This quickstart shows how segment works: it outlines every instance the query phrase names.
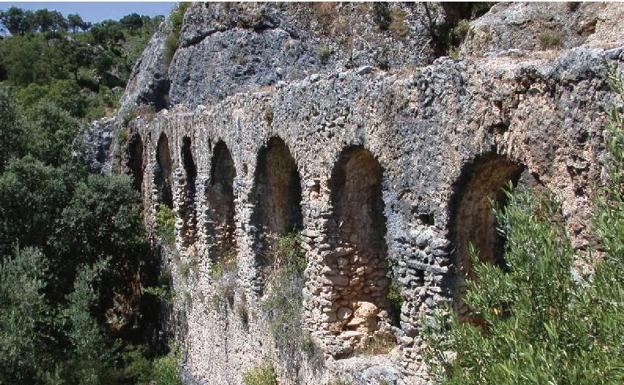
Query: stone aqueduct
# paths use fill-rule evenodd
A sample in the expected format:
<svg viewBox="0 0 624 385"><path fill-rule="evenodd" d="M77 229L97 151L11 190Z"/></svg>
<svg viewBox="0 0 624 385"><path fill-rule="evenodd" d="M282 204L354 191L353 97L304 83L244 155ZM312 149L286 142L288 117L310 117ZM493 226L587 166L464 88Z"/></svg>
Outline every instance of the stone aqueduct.
<svg viewBox="0 0 624 385"><path fill-rule="evenodd" d="M304 324L330 359L349 357L360 341L382 329L394 332L400 346L399 370L415 374L422 370L420 320L442 303L452 301L461 308L455 294L461 293L463 276L471 274L466 250L469 242L476 244L483 259L501 264L502 244L490 211L490 201L505 202L499 190L508 183L525 183L554 192L562 201L564 214L575 247L586 246L589 181L600 173L598 158L601 146L602 108L611 98L591 59L582 69L567 67L575 61L523 62L503 58L496 62L464 64L445 59L417 71L392 74L362 69L324 76L313 75L303 80L254 93L234 95L210 107L200 106L193 111L180 107L158 113L152 120L141 116L131 123L125 163L143 197L147 224L154 226L157 205L168 205L176 214L176 244L182 259L196 259L200 269L190 291L194 304L214 290L209 268L220 258L235 252L238 271L235 301L253 307L263 300L267 260L264 256L274 234L300 230L308 263L304 287ZM210 318L195 305L187 311L187 359L196 378L205 378L250 367L249 358L265 355L270 350L260 330L262 319L251 314L247 333L232 319ZM388 302L389 276L397 282L404 301L400 314L391 314ZM236 350L227 350L232 341L240 341ZM211 364L199 364L199 360L213 360Z"/></svg>

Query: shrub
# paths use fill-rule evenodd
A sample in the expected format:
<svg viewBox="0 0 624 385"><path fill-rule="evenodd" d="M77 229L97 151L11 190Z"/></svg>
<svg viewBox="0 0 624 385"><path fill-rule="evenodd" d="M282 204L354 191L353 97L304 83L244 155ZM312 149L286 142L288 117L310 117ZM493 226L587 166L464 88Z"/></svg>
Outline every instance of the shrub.
<svg viewBox="0 0 624 385"><path fill-rule="evenodd" d="M272 256L274 269L272 273L268 278L269 291L266 299L262 306L267 315L270 329L278 347L287 347L299 350L302 343L304 333L301 327L303 275L306 264L305 256L300 246L300 238L297 234L291 233L279 237L275 242L276 246Z"/></svg>
<svg viewBox="0 0 624 385"><path fill-rule="evenodd" d="M392 22L392 15L389 9L388 4L380 2L375 2L372 5L373 22L374 21L380 31L386 31L390 26Z"/></svg>
<svg viewBox="0 0 624 385"><path fill-rule="evenodd" d="M164 243L169 246L174 246L175 242L175 227L176 219L173 210L164 204L158 205L156 216L157 234Z"/></svg>
<svg viewBox="0 0 624 385"><path fill-rule="evenodd" d="M369 339L362 348L358 349L358 353L369 356L373 355L387 354L398 345L396 339L392 333L378 333L369 338Z"/></svg>
<svg viewBox="0 0 624 385"><path fill-rule="evenodd" d="M274 367L271 363L266 363L262 365L250 370L244 374L244 381L245 385L278 385L277 378Z"/></svg>
<svg viewBox="0 0 624 385"><path fill-rule="evenodd" d="M31 383L42 370L49 360L46 356L47 346L50 341L42 328L51 325L53 314L52 309L45 297L46 280L49 262L39 250L35 249L16 250L14 256L4 255L0 259L0 301L2 308L0 315L0 383L6 384Z"/></svg>
<svg viewBox="0 0 624 385"><path fill-rule="evenodd" d="M389 26L389 29L394 36L398 39L405 39L409 33L409 29L405 21L406 13L402 10L394 10L391 14L391 22Z"/></svg>
<svg viewBox="0 0 624 385"><path fill-rule="evenodd" d="M332 52L330 48L326 45L322 45L318 47L317 51L317 55L322 64L326 64L328 61L330 57Z"/></svg>
<svg viewBox="0 0 624 385"><path fill-rule="evenodd" d="M212 264L210 273L211 277L215 280L219 280L225 275L229 273L236 272L237 266L236 254L233 252L225 254L220 258Z"/></svg>
<svg viewBox="0 0 624 385"><path fill-rule="evenodd" d="M153 364L153 381L155 385L183 385L179 373L179 358L175 353L171 353L163 357L156 359Z"/></svg>
<svg viewBox="0 0 624 385"><path fill-rule="evenodd" d="M595 262L593 278L588 283L572 273L575 251L568 240L558 206L550 197L540 196L525 190L507 191L508 204L504 210L496 210L495 214L506 238L505 256L509 271L475 260L476 279L469 281L465 301L475 316L483 321L480 326L461 322L455 314L435 317L426 329L429 344L428 361L443 384L618 384L624 382L624 282L621 278L624 273L624 197L622 179L624 172L624 124L619 111L612 108L606 134L612 162L609 167L611 178L599 195L594 225L604 256ZM611 78L616 92L624 91L624 80L620 74L612 73Z"/></svg>
<svg viewBox="0 0 624 385"><path fill-rule="evenodd" d="M558 48L562 46L563 40L562 42L563 37L561 32L548 29L538 35L539 40L542 48L549 49Z"/></svg>
<svg viewBox="0 0 624 385"><path fill-rule="evenodd" d="M390 305L390 310L392 318L393 325L397 326L400 325L400 318L402 306L404 301L399 284L394 280L392 280L389 289L387 297Z"/></svg>
<svg viewBox="0 0 624 385"><path fill-rule="evenodd" d="M183 22L184 15L187 9L191 3L185 2L181 2L172 12L169 17L169 22L171 26L171 33L167 38L165 44L164 58L166 65L169 65L179 45L180 34Z"/></svg>

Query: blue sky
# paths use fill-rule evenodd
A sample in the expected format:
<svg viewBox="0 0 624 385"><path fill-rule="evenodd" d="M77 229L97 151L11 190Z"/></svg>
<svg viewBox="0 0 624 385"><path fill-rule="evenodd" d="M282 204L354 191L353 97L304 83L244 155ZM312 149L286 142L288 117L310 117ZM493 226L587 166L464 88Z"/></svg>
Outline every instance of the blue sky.
<svg viewBox="0 0 624 385"><path fill-rule="evenodd" d="M166 16L178 2L87 2L0 2L0 11L8 9L12 6L16 6L23 9L34 10L45 8L59 11L66 16L73 13L77 13L86 21L93 22L97 22L108 19L112 19L117 20L128 14L135 13L151 16L162 15Z"/></svg>

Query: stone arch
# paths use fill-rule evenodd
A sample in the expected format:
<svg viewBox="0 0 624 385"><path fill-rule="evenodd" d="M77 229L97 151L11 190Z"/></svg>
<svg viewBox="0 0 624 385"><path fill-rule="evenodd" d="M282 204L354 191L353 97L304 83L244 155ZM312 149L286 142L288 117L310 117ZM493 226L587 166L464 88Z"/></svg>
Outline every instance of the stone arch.
<svg viewBox="0 0 624 385"><path fill-rule="evenodd" d="M301 195L301 181L296 163L284 141L277 137L273 137L259 150L255 175L255 183L252 195L255 204L252 222L258 227L256 242L258 246L257 263L265 270L271 267L271 250L273 245L272 241L278 236L291 232L301 230L302 226Z"/></svg>
<svg viewBox="0 0 624 385"><path fill-rule="evenodd" d="M334 211L330 231L335 236L333 253L327 259L328 266L326 277L332 284L331 288L332 307L330 315L330 330L338 334L349 331L349 336L358 331L360 342L365 342L372 334L390 326L388 295L389 286L386 236L386 221L382 191L383 169L371 152L360 146L353 146L343 151L333 169L330 181L331 201Z"/></svg>
<svg viewBox="0 0 624 385"><path fill-rule="evenodd" d="M172 183L172 162L169 144L166 134L162 133L159 138L157 143L156 160L154 177L157 190L157 202L165 205L170 208L173 208Z"/></svg>
<svg viewBox="0 0 624 385"><path fill-rule="evenodd" d="M184 136L182 140L181 153L182 164L184 171L183 180L180 181L182 186L182 192L180 202L180 213L183 223L181 234L183 242L187 246L193 243L195 238L195 210L196 186L197 170L191 148L191 140L188 136Z"/></svg>
<svg viewBox="0 0 624 385"><path fill-rule="evenodd" d="M236 176L236 171L234 162L230 152L227 146L223 141L219 141L216 145L212 156L210 178L206 191L206 197L209 213L209 219L207 223L207 231L211 238L211 255L216 259L232 256L236 251L235 223L234 180Z"/></svg>
<svg viewBox="0 0 624 385"><path fill-rule="evenodd" d="M492 213L492 202L499 207L504 207L506 199L503 189L509 183L516 185L523 174L524 166L501 155L495 154L490 154L480 157L464 168L455 189L450 208L450 236L453 246L453 256L455 273L454 296L454 306L461 316L466 315L468 310L461 299L465 291L465 279L473 275L469 252L470 243L477 249L480 260L504 267L504 238L497 231L496 219Z"/></svg>
<svg viewBox="0 0 624 385"><path fill-rule="evenodd" d="M128 161L127 166L130 171L133 178L133 185L135 189L141 193L142 191L142 187L144 174L143 153L143 142L141 136L138 134L134 134L131 138L128 145Z"/></svg>

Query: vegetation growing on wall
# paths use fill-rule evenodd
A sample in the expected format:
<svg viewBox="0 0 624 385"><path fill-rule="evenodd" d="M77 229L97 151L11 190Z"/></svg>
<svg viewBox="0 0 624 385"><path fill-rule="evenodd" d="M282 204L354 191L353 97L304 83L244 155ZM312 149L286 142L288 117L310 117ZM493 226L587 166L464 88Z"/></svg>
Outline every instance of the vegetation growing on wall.
<svg viewBox="0 0 624 385"><path fill-rule="evenodd" d="M274 367L271 363L266 363L262 365L257 367L250 370L244 374L244 381L245 385L278 385L277 378Z"/></svg>
<svg viewBox="0 0 624 385"><path fill-rule="evenodd" d="M296 358L292 356L294 352L306 354L307 358L314 360L319 358L318 350L311 337L302 327L303 303L303 287L304 279L303 274L307 264L305 254L300 245L301 240L298 233L288 233L277 238L273 252L273 270L268 279L268 290L266 298L262 305L266 317L277 348L283 353L291 355L291 366L296 367Z"/></svg>
<svg viewBox="0 0 624 385"><path fill-rule="evenodd" d="M165 205L161 203L158 207L156 214L156 223L157 233L159 237L166 245L170 246L174 246L175 242L175 226L176 218L175 214L172 209Z"/></svg>
<svg viewBox="0 0 624 385"><path fill-rule="evenodd" d="M609 123L606 130L606 146L610 154L609 164L610 180L600 191L594 223L594 229L599 241L601 256L593 266L593 274L587 279L575 273L574 261L578 256L568 240L558 204L552 198L524 190L507 191L508 205L495 213L506 239L505 256L508 271L474 257L476 277L470 281L465 299L474 315L482 320L480 324L462 323L455 314L448 319L441 316L430 326L430 362L444 384L581 384L620 384L624 379L624 283L621 278L624 271L624 192L622 188L624 171L624 122L620 107L609 110ZM624 79L620 73L612 71L610 76L614 89L620 96L624 95Z"/></svg>
<svg viewBox="0 0 624 385"><path fill-rule="evenodd" d="M171 13L169 17L169 22L171 29L171 31L165 42L165 49L164 56L167 66L171 61L179 45L180 36L181 28L183 23L184 15L187 9L191 3L187 2L181 2Z"/></svg>
<svg viewBox="0 0 624 385"><path fill-rule="evenodd" d="M298 234L290 233L277 238L275 249L272 254L273 263L271 264L273 271L268 280L270 288L263 306L267 314L270 328L278 346L293 344L298 344L302 339L303 332L301 327L302 305L303 272L306 266L305 256L299 244L300 240Z"/></svg>

